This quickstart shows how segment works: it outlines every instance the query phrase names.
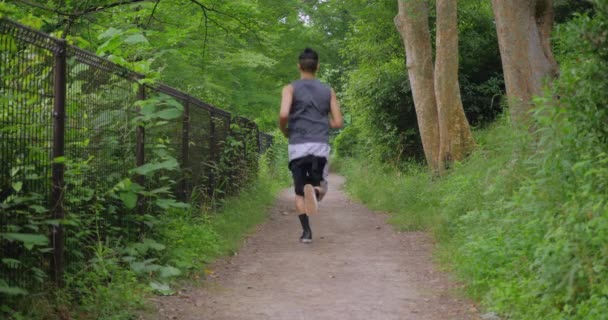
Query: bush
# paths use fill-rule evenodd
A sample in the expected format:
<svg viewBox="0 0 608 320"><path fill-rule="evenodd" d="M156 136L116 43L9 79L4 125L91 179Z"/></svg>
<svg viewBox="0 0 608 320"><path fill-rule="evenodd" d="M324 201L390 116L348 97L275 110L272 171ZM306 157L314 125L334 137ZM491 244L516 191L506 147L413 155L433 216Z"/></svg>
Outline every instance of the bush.
<svg viewBox="0 0 608 320"><path fill-rule="evenodd" d="M558 29L557 36L561 75L547 95L536 100L537 108L534 115L537 131L531 136L528 131L518 132L504 121L476 134L480 146L466 162L458 164L446 178L431 180L424 169L405 171L356 159L342 160L340 166L348 178L347 189L374 208L393 212L391 222L404 229L431 229L439 240L441 256L467 285L468 292L490 309L500 313L509 319L605 319L608 311L608 171L608 81L605 76L608 72L608 4L597 0L594 17L580 16Z"/></svg>
<svg viewBox="0 0 608 320"><path fill-rule="evenodd" d="M357 127L352 126L348 126L341 131L339 135L335 138L333 142L333 146L336 156L341 157L351 157L358 153L359 151L357 147L358 143L358 132Z"/></svg>

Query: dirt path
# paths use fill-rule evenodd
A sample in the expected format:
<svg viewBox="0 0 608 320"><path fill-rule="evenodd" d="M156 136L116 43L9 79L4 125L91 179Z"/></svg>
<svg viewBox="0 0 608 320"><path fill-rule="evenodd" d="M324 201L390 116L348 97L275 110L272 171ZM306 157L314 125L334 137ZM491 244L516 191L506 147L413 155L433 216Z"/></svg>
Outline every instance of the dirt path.
<svg viewBox="0 0 608 320"><path fill-rule="evenodd" d="M480 319L472 303L454 297L454 286L445 275L436 270L431 259L432 243L426 234L416 232L396 233L385 222L386 216L372 212L363 206L348 199L342 190L343 178L332 174L330 178L330 192L320 207L320 215L312 218L313 243L309 245L299 243L300 229L297 216L293 213L291 189L283 192L272 210L270 218L255 234L249 237L238 255L218 262L210 268L216 273L201 286L189 289L176 296L157 299L159 314L153 319L252 320L274 319L279 320L356 320L427 319L431 320Z"/></svg>

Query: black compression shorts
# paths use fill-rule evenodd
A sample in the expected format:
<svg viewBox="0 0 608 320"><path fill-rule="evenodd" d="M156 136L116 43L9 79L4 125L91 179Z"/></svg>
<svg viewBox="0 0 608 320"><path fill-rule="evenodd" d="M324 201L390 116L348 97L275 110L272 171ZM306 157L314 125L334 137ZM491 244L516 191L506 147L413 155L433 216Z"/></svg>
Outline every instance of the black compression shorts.
<svg viewBox="0 0 608 320"><path fill-rule="evenodd" d="M327 163L327 159L323 157L318 157L310 155L305 157L292 160L289 164L289 167L292 173L296 195L304 196L304 184L311 184L314 186L320 186L320 184L323 179L323 174L325 166Z"/></svg>

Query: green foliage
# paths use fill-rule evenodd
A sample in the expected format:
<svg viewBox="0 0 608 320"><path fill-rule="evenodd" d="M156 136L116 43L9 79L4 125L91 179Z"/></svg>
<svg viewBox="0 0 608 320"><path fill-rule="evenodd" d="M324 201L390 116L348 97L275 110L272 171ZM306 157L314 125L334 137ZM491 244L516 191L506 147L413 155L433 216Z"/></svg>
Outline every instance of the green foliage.
<svg viewBox="0 0 608 320"><path fill-rule="evenodd" d="M3 257L0 261L0 316L10 315L14 318L41 319L50 316L90 319L123 319L132 317L133 310L142 306L146 293L173 294L170 282L185 270L184 264L176 266L165 251L160 227L164 213L181 210L190 213L191 205L177 200L174 192L183 172L176 158L174 126L170 122L181 122L184 107L175 100L163 95L152 94L149 99L130 104L123 92L111 97L107 87L125 85L121 80L98 84L95 91L80 78L91 70L71 60L68 67L75 80L69 83L73 100L68 101L67 154L52 161L65 165L65 220L49 220L47 185L49 181L48 149L38 148L38 140L47 147L50 131L37 130L46 118L36 118L30 123L2 127L3 149L15 154L1 163L2 181L0 192L2 219L0 242ZM213 201L218 203L228 194L234 194L253 180L258 169L257 131L250 126L246 129L235 123L231 128L226 128L226 138L216 139L223 153L216 167L224 182L212 187L224 194ZM65 287L61 290L54 288L49 280L50 228L60 225L65 229ZM129 170L134 162L132 142L138 125L146 129L146 164ZM6 122L12 124L16 116L38 110L12 104L14 99L8 99L2 105ZM42 110L50 103L46 98L36 96L27 101ZM33 52L28 62L34 65L43 64L45 56ZM35 77L48 77L47 73L26 78L23 87L27 88L30 81L42 81ZM102 110L85 110L92 100L101 102L94 107ZM136 106L140 110L139 115L127 116ZM83 121L74 126L72 122L76 114ZM0 88L11 92L20 92L5 85ZM123 106L115 109L101 109L107 105ZM191 203L195 209L201 204L197 199ZM22 145L8 147L12 141L18 141ZM211 229L208 237L214 237Z"/></svg>
<svg viewBox="0 0 608 320"><path fill-rule="evenodd" d="M608 220L608 207L606 202L608 174L607 148L608 134L605 124L608 118L605 106L608 105L608 82L604 76L608 70L608 41L605 30L608 23L608 7L604 1L594 1L596 8L593 18L581 16L561 27L559 32L562 73L552 92L544 99L537 102L545 107L539 109L536 116L539 122L539 142L544 152L536 155L533 160L536 165L535 179L526 184L526 193L521 192L517 204L538 203L531 212L540 219L538 225L540 230L546 230L538 240L532 255L531 276L520 280L516 288L542 299L542 306L529 316L543 315L548 319L561 319L564 315L574 319L597 319L608 312L606 293L608 289L608 273L606 255ZM552 95L560 97L558 102L553 99ZM507 297L505 304L512 302Z"/></svg>
<svg viewBox="0 0 608 320"><path fill-rule="evenodd" d="M416 160L422 158L422 148L418 132L417 121L405 64L403 44L393 24L393 18L397 13L396 2L387 1L370 4L366 2L349 3L347 11L354 19L340 48L341 55L347 63L346 71L340 80L333 80L341 90L341 96L346 112L352 116L355 129L343 132L350 135L346 140L351 141L355 136L359 139L356 143L340 144L336 145L336 152L345 154L364 153L366 157L385 162L398 164L406 160ZM466 115L473 126L481 126L491 123L502 110L498 99L503 93L502 69L490 2L468 1L460 1L459 6L460 57L459 74L462 98ZM431 12L431 28L435 13Z"/></svg>
<svg viewBox="0 0 608 320"><path fill-rule="evenodd" d="M357 144L359 140L358 135L359 134L357 126L350 126L350 125L343 129L340 133L333 141L334 153L339 157L351 157L356 156L358 151Z"/></svg>
<svg viewBox="0 0 608 320"><path fill-rule="evenodd" d="M559 27L557 35L557 50L562 74L545 96L537 99L534 117L537 131L532 134L511 127L504 121L476 134L479 147L466 162L458 164L449 175L441 179L431 179L426 172L415 167L398 170L356 159L345 158L340 161L341 170L349 177L347 188L354 195L375 208L391 212L391 220L396 226L406 229L432 229L439 242L440 256L467 285L468 293L508 319L604 319L608 311L608 267L607 253L608 233L608 165L607 156L608 86L605 75L608 71L608 42L605 31L608 20L608 7L604 1L596 1L593 17L582 15Z"/></svg>
<svg viewBox="0 0 608 320"><path fill-rule="evenodd" d="M240 245L242 237L251 231L254 226L262 222L266 216L266 209L273 203L276 192L281 188L286 186L288 179L285 173L272 169L277 165L283 165L278 161L271 160L272 154L281 154L281 158L286 154L284 146L273 146L271 150L261 157L257 178L251 180L251 184L242 191L238 196L226 198L221 209L217 212L205 210L198 212L179 210L172 210L162 217L162 238L167 247L163 259L183 270L191 277L196 278L205 270L205 266L220 256L230 254L236 251Z"/></svg>
<svg viewBox="0 0 608 320"><path fill-rule="evenodd" d="M348 154L362 152L375 159L385 161L394 161L405 156L410 157L418 152L417 124L404 61L404 53L401 40L393 24L393 18L396 13L396 2L379 2L368 5L359 3L346 9L354 19L346 35L347 41L342 41L339 48L341 55L349 65L347 71L339 81L333 80L344 87L338 87L345 112L352 118L352 126L357 128L342 131L350 136L344 139L339 138L335 147L337 153ZM356 137L361 138L354 143L340 143L341 139L351 142Z"/></svg>
<svg viewBox="0 0 608 320"><path fill-rule="evenodd" d="M341 65L336 48L340 34L332 34L332 41L327 41L328 35L321 25L309 23L313 14L323 15L323 22L339 25L326 27L336 32L347 27L347 20L332 19L333 11L311 7L310 3L296 0L281 1L269 0L256 1L240 0L236 1L182 0L145 1L107 7L118 2L107 0L57 1L33 0L29 2L49 9L45 10L25 3L2 3L1 13L35 28L59 36L65 35L69 42L102 55L115 62L155 79L161 79L167 84L198 97L211 104L220 106L256 121L264 131L276 128L276 116L281 87L298 77L297 56L305 46L312 46L320 51L323 61L323 68L334 69ZM73 14L73 20L66 19L66 14ZM323 9L330 4L322 4ZM343 17L350 17L344 12Z"/></svg>
<svg viewBox="0 0 608 320"><path fill-rule="evenodd" d="M143 294L152 290L139 281L137 272L126 263L123 259L121 250L110 243L100 241L93 247L94 255L81 272L68 274L66 280L66 289L60 295L66 305L76 304L71 308L61 304L62 299L50 298L49 304L59 304L59 308L67 308L62 312L69 314L78 319L126 319L130 318L132 310L144 306ZM45 315L34 313L30 315L33 319L41 318ZM78 300L73 301L74 297Z"/></svg>
<svg viewBox="0 0 608 320"><path fill-rule="evenodd" d="M505 173L521 171L522 162L510 160L512 154L525 153L517 149L517 145L522 145L522 137L516 135L503 119L499 125L494 125L488 131L475 132L480 149L464 164L458 164L455 172L440 180L434 180L423 166L416 164L405 164L397 167L357 158L338 158L336 167L347 176L347 190L372 208L394 213L391 219L398 227L407 230L417 230L438 227L451 220L451 215L445 215L440 212L442 208L459 216L474 208L486 200L493 201L485 194L492 191L495 197L505 197L515 186L514 180L504 184L505 189L486 189L487 185L501 184L494 181L506 178ZM437 236L443 236L447 230L438 229ZM467 201L461 201L465 197L469 197Z"/></svg>
<svg viewBox="0 0 608 320"><path fill-rule="evenodd" d="M504 93L504 84L502 72L502 66L491 5L490 1L459 1L459 58L459 79L461 90L461 94L465 112L470 123L474 126L482 126L491 123L502 111L498 98Z"/></svg>
<svg viewBox="0 0 608 320"><path fill-rule="evenodd" d="M566 22L575 17L579 14L584 13L593 13L594 5L594 1L590 0L555 0L554 2L555 18L555 22L560 23Z"/></svg>
<svg viewBox="0 0 608 320"><path fill-rule="evenodd" d="M53 54L19 42L11 36L3 36L1 54L5 61L2 90L13 94L0 97L4 111L0 117L21 117L26 114L41 114L27 126L2 126L3 147L18 142L0 166L0 209L2 213L0 276L0 318L10 313L13 318L69 317L87 319L121 319L131 317L133 309L142 306L144 293L172 294L171 280L185 272L190 274L200 270L202 263L236 248L239 237L262 218L265 211L259 204L271 201L278 181L284 181L286 169L277 161L285 161L285 139L279 139L282 149L272 149L260 159L257 150L257 130L233 118L229 129L220 118L213 118L217 129L213 143L192 140L192 168L179 168L177 131L170 123L181 122L184 106L174 99L147 89L147 99L133 104L134 91L128 80L107 74L76 59L68 59L68 116L66 156L52 160L47 158L51 130L41 126L50 116L52 101L48 96L18 90L51 84ZM306 22L292 9L299 1L285 1L278 5L245 1L218 2L181 0L124 4L109 0L53 1L33 0L34 6L25 3L0 1L0 14L57 36L65 36L68 42L83 47L127 68L147 75L140 83L150 84L159 78L214 104L225 106L243 115L255 116L262 127L275 127L275 107L281 86L296 77L295 59L303 38L321 44L320 34L303 27ZM66 285L64 290L47 289L49 265L39 263L50 255L50 227L62 225L66 231ZM51 161L66 165L66 220L48 220L48 190L39 186L49 184ZM134 169L133 141L137 125L145 127L146 163ZM175 190L195 170L198 185L192 187L192 204L177 201ZM191 136L209 136L207 124L195 123ZM235 195L245 187L254 189L246 194L247 204L231 209L239 201ZM182 232L192 232L193 238L184 244ZM214 148L221 153L212 160L207 148ZM223 211L245 211L218 218ZM23 65L13 64L15 57L24 57ZM181 233L166 230L163 226L172 226ZM278 44L291 42L289 50ZM137 115L131 112L134 106L141 111Z"/></svg>
<svg viewBox="0 0 608 320"><path fill-rule="evenodd" d="M279 170L286 156L286 139L279 139L278 143L260 158L257 176L249 179L249 183L239 195L217 200L223 203L218 211L210 210L208 206L192 207L158 195L156 202L163 211L158 217L149 217L144 221L149 232L155 238L146 237L139 241L125 243L109 236L105 237L99 232L100 215L96 219L98 226L97 231L81 233L81 247L87 241L89 245L80 249L89 259L72 266L74 271L66 273L66 289L49 291L34 300L32 296L25 296L10 308L3 304L0 312L13 314L14 319L43 319L51 314L79 319L131 319L135 311L145 307L145 297L150 294L171 295L174 291L171 286L174 279L183 275L198 278L206 265L222 255L230 254L239 248L242 238L266 217L267 208L272 204L279 189L285 187L288 180L287 169ZM124 199L116 194L124 192L149 196L148 192L140 186L132 190L133 182L122 181L106 194ZM39 235L17 234L3 234L7 239L37 246L46 244L46 238ZM0 294L22 296L28 293L19 287L12 287L0 278ZM25 262L12 259L1 259L4 264L18 266ZM87 228L85 221L72 221L82 227ZM161 172L167 166L159 166L155 172ZM170 202L166 207L160 206L161 201ZM87 240L91 235L96 238L94 242ZM13 307L23 311L17 313ZM152 177L151 170L146 173Z"/></svg>
<svg viewBox="0 0 608 320"><path fill-rule="evenodd" d="M219 180L219 186L218 190L225 195L234 195L243 185L247 185L254 178L258 164L258 158L257 148L254 150L247 150L245 146L257 146L257 136L249 134L250 129L237 123L239 121L233 121L230 128L231 133L224 142L223 152L215 169L215 174Z"/></svg>
<svg viewBox="0 0 608 320"><path fill-rule="evenodd" d="M417 122L406 73L404 71L404 63L402 58L396 56L391 61L384 64L362 68L352 72L344 101L349 107L349 111L353 118L353 124L360 131L359 150L367 150L367 155L375 159L383 161L392 161L399 160L405 154L411 157L419 152L419 139L417 133Z"/></svg>

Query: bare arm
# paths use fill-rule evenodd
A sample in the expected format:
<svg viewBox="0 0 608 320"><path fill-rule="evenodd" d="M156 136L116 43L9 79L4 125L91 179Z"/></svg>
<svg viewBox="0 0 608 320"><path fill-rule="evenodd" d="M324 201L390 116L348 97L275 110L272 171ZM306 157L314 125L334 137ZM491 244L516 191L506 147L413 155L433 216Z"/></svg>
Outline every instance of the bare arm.
<svg viewBox="0 0 608 320"><path fill-rule="evenodd" d="M339 103L337 99L335 91L332 89L331 93L330 112L330 127L336 129L340 129L343 125L343 118L341 112Z"/></svg>
<svg viewBox="0 0 608 320"><path fill-rule="evenodd" d="M285 137L289 137L289 132L287 127L289 118L290 111L293 99L293 89L292 85L288 85L283 88L281 101L281 105L279 117L279 127Z"/></svg>

